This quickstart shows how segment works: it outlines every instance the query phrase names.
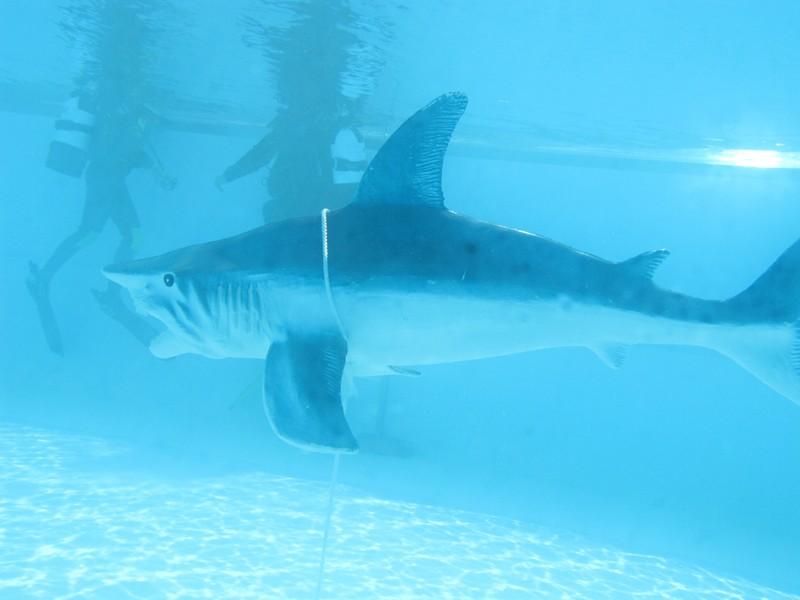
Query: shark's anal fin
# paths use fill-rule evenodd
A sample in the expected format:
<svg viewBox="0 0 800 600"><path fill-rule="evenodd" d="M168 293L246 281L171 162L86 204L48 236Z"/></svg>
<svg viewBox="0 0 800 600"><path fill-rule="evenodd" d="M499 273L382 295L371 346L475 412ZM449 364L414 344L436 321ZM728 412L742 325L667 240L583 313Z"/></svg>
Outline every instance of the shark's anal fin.
<svg viewBox="0 0 800 600"><path fill-rule="evenodd" d="M623 366L627 356L628 346L617 344L610 344L608 345L597 345L590 348L609 368L618 369Z"/></svg>
<svg viewBox="0 0 800 600"><path fill-rule="evenodd" d="M389 365L388 368L393 372L398 375L410 377L420 377L421 373L416 370L404 367Z"/></svg>
<svg viewBox="0 0 800 600"><path fill-rule="evenodd" d="M659 249L645 252L620 263L621 266L633 273L652 279L656 270L670 254L670 251L665 249Z"/></svg>
<svg viewBox="0 0 800 600"><path fill-rule="evenodd" d="M354 452L359 448L346 420L341 399L341 383L347 352L347 342L336 332L309 335L289 335L286 340L271 344L266 359L264 383L264 401L266 413L275 432L280 438L293 445L309 450L335 452Z"/></svg>
<svg viewBox="0 0 800 600"><path fill-rule="evenodd" d="M454 129L467 106L467 96L461 93L454 92L440 96L409 118L390 136L370 163L361 181L355 201L358 204L397 204L420 205L438 208L444 207L441 183L444 157Z"/></svg>

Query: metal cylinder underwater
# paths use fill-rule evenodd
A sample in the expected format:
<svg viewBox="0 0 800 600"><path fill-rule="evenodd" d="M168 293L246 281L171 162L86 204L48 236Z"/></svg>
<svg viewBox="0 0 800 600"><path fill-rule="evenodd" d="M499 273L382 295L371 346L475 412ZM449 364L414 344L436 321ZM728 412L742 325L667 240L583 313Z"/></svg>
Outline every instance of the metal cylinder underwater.
<svg viewBox="0 0 800 600"><path fill-rule="evenodd" d="M65 104L63 113L55 123L55 133L51 142L46 160L46 166L60 173L73 177L81 177L88 160L88 151L95 122L95 115L87 109L80 95L74 93Z"/></svg>

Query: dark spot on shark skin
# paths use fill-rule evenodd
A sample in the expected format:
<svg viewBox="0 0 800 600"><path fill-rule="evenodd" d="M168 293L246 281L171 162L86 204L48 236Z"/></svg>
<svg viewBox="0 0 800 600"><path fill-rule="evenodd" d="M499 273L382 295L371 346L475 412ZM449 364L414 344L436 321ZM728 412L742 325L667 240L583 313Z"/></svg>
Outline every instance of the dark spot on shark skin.
<svg viewBox="0 0 800 600"><path fill-rule="evenodd" d="M467 253L468 254L473 255L477 253L478 249L478 245L472 242L467 242L464 244L464 248Z"/></svg>
<svg viewBox="0 0 800 600"><path fill-rule="evenodd" d="M522 274L528 274L531 270L531 265L527 262L522 262L520 263L516 263L512 265L511 269L513 274L517 275Z"/></svg>
<svg viewBox="0 0 800 600"><path fill-rule="evenodd" d="M778 306L774 306L767 309L766 316L766 320L779 322L783 320L785 310Z"/></svg>
<svg viewBox="0 0 800 600"><path fill-rule="evenodd" d="M620 297L621 302L628 305L645 303L647 300L647 295L646 290L638 287L624 290Z"/></svg>
<svg viewBox="0 0 800 600"><path fill-rule="evenodd" d="M706 323L712 323L714 319L714 311L710 307L706 307L701 311L700 320ZM689 314L686 318L690 318Z"/></svg>

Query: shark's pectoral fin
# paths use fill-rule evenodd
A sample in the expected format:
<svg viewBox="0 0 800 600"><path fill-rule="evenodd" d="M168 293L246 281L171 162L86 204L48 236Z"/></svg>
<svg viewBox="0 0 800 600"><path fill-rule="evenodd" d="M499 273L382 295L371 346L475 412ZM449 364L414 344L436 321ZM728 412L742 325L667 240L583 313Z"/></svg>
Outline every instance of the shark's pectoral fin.
<svg viewBox="0 0 800 600"><path fill-rule="evenodd" d="M670 250L660 249L645 252L620 263L621 266L633 273L652 279L656 270L670 254Z"/></svg>
<svg viewBox="0 0 800 600"><path fill-rule="evenodd" d="M623 366L627 356L628 346L617 344L609 344L607 345L597 345L590 348L609 368L618 369Z"/></svg>
<svg viewBox="0 0 800 600"><path fill-rule="evenodd" d="M311 336L290 335L285 341L272 343L267 354L264 383L264 399L266 412L275 433L282 439L301 448L318 451L353 452L359 448L346 420L341 399L341 383L347 352L347 342L337 333L324 333Z"/></svg>

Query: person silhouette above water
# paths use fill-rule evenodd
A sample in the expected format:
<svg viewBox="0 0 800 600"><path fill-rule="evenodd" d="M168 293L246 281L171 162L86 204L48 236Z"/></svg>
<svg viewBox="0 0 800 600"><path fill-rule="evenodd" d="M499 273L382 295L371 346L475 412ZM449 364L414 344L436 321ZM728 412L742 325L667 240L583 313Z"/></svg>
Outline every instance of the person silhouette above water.
<svg viewBox="0 0 800 600"><path fill-rule="evenodd" d="M345 205L352 199L367 163L366 149L358 129L361 124L363 105L373 70L378 70L359 34L368 28L347 0L329 0L325 2L291 3L293 18L287 26L276 26L268 16L255 13L246 19L248 34L245 42L264 53L277 108L261 140L215 179L218 188L268 166L266 181L269 196L262 209L265 223L318 214L324 208L334 209Z"/></svg>
<svg viewBox="0 0 800 600"><path fill-rule="evenodd" d="M226 169L215 181L218 188L269 165L267 180L269 199L263 204L263 217L265 223L319 213L323 208L335 209L344 206L352 199L367 163L364 142L357 129L344 118L319 109L315 112L284 108L272 120L264 137L237 161Z"/></svg>

